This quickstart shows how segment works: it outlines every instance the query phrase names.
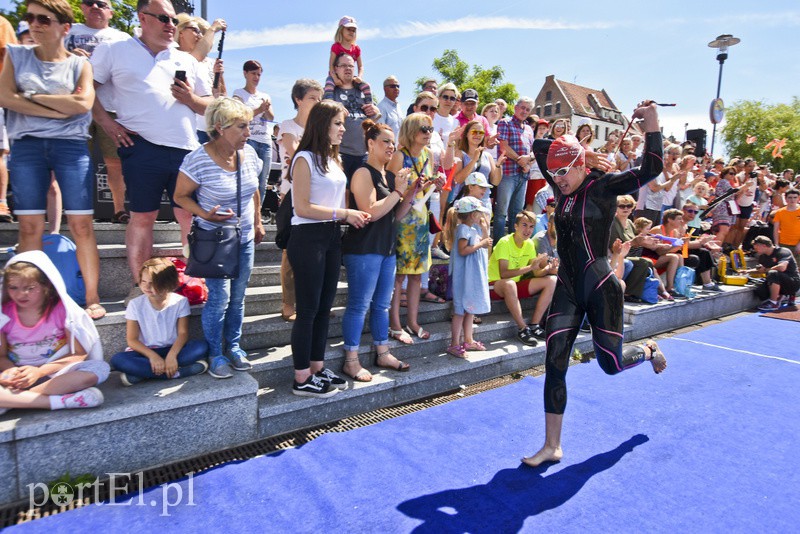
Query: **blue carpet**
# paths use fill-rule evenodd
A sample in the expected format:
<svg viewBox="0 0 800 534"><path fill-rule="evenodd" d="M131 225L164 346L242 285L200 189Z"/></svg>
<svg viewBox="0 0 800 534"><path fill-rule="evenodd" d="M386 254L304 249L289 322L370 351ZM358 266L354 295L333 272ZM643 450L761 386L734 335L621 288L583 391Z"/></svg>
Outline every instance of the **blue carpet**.
<svg viewBox="0 0 800 534"><path fill-rule="evenodd" d="M570 395L563 438L565 457L561 463L538 469L520 467L519 457L536 451L543 441L542 378L529 378L502 388L347 433L326 435L301 448L214 469L192 478L193 506L187 505L189 482L181 482L184 502L161 517L164 495L159 487L144 494L142 505L92 506L11 528L11 532L59 532L145 530L196 532L319 532L323 528L359 532L595 532L790 532L800 521L800 470L796 459L800 420L796 391L800 376L800 365L670 338L660 343L670 362L666 374L654 376L648 363L614 377L605 376L595 362L570 368L568 379ZM736 341L738 349L772 355L760 340L767 319L745 317L681 336L721 346ZM175 490L166 496L176 502ZM746 334L760 329L761 336Z"/></svg>

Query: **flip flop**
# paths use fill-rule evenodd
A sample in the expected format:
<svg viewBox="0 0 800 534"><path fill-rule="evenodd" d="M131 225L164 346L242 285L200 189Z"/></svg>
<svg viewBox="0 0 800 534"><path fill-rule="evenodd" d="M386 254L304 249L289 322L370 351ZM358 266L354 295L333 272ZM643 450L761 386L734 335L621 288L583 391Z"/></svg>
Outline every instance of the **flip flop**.
<svg viewBox="0 0 800 534"><path fill-rule="evenodd" d="M437 303L442 304L446 302L446 300L436 295L429 291L425 295L420 297L420 300L427 302L433 303Z"/></svg>
<svg viewBox="0 0 800 534"><path fill-rule="evenodd" d="M413 339L402 329L400 330L392 330L390 327L389 333L390 337L404 344L410 345L414 343Z"/></svg>
<svg viewBox="0 0 800 534"><path fill-rule="evenodd" d="M106 315L106 311L104 307L98 303L89 305L85 309L86 313L88 314L91 319L96 320L102 319Z"/></svg>
<svg viewBox="0 0 800 534"><path fill-rule="evenodd" d="M417 332L413 331L409 325L403 328L405 332L422 340L426 340L430 338L430 333L426 331L421 327L419 328Z"/></svg>

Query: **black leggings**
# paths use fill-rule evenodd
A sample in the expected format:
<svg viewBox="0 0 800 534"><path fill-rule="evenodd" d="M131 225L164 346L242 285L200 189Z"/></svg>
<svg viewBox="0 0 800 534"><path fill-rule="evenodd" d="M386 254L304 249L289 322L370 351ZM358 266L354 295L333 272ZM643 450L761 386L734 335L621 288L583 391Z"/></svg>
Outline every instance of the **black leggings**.
<svg viewBox="0 0 800 534"><path fill-rule="evenodd" d="M567 392L565 379L574 343L585 314L592 326L592 335L596 359L605 373L613 375L643 362L645 358L643 349L636 346L623 346L623 292L618 280L611 270L606 258L599 258L590 264L578 279L567 285L562 277L563 273L559 272L558 281L549 311L546 328L547 333L546 372L544 392L545 413L563 414L566 406Z"/></svg>
<svg viewBox="0 0 800 534"><path fill-rule="evenodd" d="M714 266L714 261L709 251L705 249L695 249L690 252L688 257L684 259L684 265L695 269L697 274L711 270Z"/></svg>
<svg viewBox="0 0 800 534"><path fill-rule="evenodd" d="M296 320L292 328L291 343L295 371L309 368L311 361L323 361L327 343L330 312L336 294L341 264L341 232L339 223L326 222L296 225L292 226L291 234L287 247L287 255L294 272L296 303Z"/></svg>

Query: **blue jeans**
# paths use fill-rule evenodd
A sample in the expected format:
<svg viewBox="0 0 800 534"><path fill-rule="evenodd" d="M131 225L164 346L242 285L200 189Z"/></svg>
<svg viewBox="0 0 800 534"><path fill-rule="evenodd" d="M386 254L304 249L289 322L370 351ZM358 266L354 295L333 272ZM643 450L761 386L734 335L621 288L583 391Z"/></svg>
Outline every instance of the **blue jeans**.
<svg viewBox="0 0 800 534"><path fill-rule="evenodd" d="M527 191L527 175L521 174L504 175L500 183L497 187L497 194L495 204L493 231L493 239L496 242L508 233L513 233L516 215L524 208L526 189Z"/></svg>
<svg viewBox="0 0 800 534"><path fill-rule="evenodd" d="M385 345L388 341L389 317L388 313L393 292L396 267L396 255L385 256L378 254L344 254L343 261L347 271L348 289L348 300L342 323L345 350L357 351L367 311L370 310L370 327L374 345Z"/></svg>
<svg viewBox="0 0 800 534"><path fill-rule="evenodd" d="M164 374L160 375L153 375L152 368L149 360L146 356L134 351L124 351L113 355L110 361L113 368L128 375L144 378L153 379L166 379L171 378ZM179 352L177 357L177 361L179 369L190 365L202 359L206 356L208 348L206 342L202 340L189 340ZM163 358L166 358L171 346L154 348L152 349Z"/></svg>
<svg viewBox="0 0 800 534"><path fill-rule="evenodd" d="M258 186L261 202L262 205L263 203L266 191L266 187L270 171L272 160L272 143L264 143L248 139L247 142L250 146L254 148L263 165L261 172L259 175L259 186Z"/></svg>
<svg viewBox="0 0 800 534"><path fill-rule="evenodd" d="M244 305L245 293L253 266L254 258L254 241L251 240L240 245L239 262L239 276L234 279L218 279L206 278L206 284L208 288L208 299L202 311L202 326L208 345L209 360L224 355L223 341L227 343L227 350L238 348L241 337L244 312Z"/></svg>
<svg viewBox="0 0 800 534"><path fill-rule="evenodd" d="M46 200L51 181L51 170L55 173L56 180L61 188L63 205L67 215L93 215L93 206L94 176L86 140L43 138L26 136L13 142L13 149L9 161L10 183L15 203L14 212L18 215L40 215L46 213Z"/></svg>

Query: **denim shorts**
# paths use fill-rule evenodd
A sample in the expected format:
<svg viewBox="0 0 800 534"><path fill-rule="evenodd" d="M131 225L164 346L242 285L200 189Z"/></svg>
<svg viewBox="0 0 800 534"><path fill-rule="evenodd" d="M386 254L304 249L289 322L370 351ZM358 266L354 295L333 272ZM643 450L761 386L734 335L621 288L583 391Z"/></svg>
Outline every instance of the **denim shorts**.
<svg viewBox="0 0 800 534"><path fill-rule="evenodd" d="M146 141L142 136L130 135L134 145L130 147L119 147L118 152L121 162L130 211L142 213L158 211L161 205L162 192L166 189L173 207L178 205L173 201L178 172L184 158L190 151L182 149L158 145Z"/></svg>
<svg viewBox="0 0 800 534"><path fill-rule="evenodd" d="M14 211L16 215L40 215L46 213L47 194L51 184L51 170L54 174L61 190L63 207L67 215L93 215L93 168L86 140L79 140L26 136L14 141L9 162L10 183L14 197Z"/></svg>

